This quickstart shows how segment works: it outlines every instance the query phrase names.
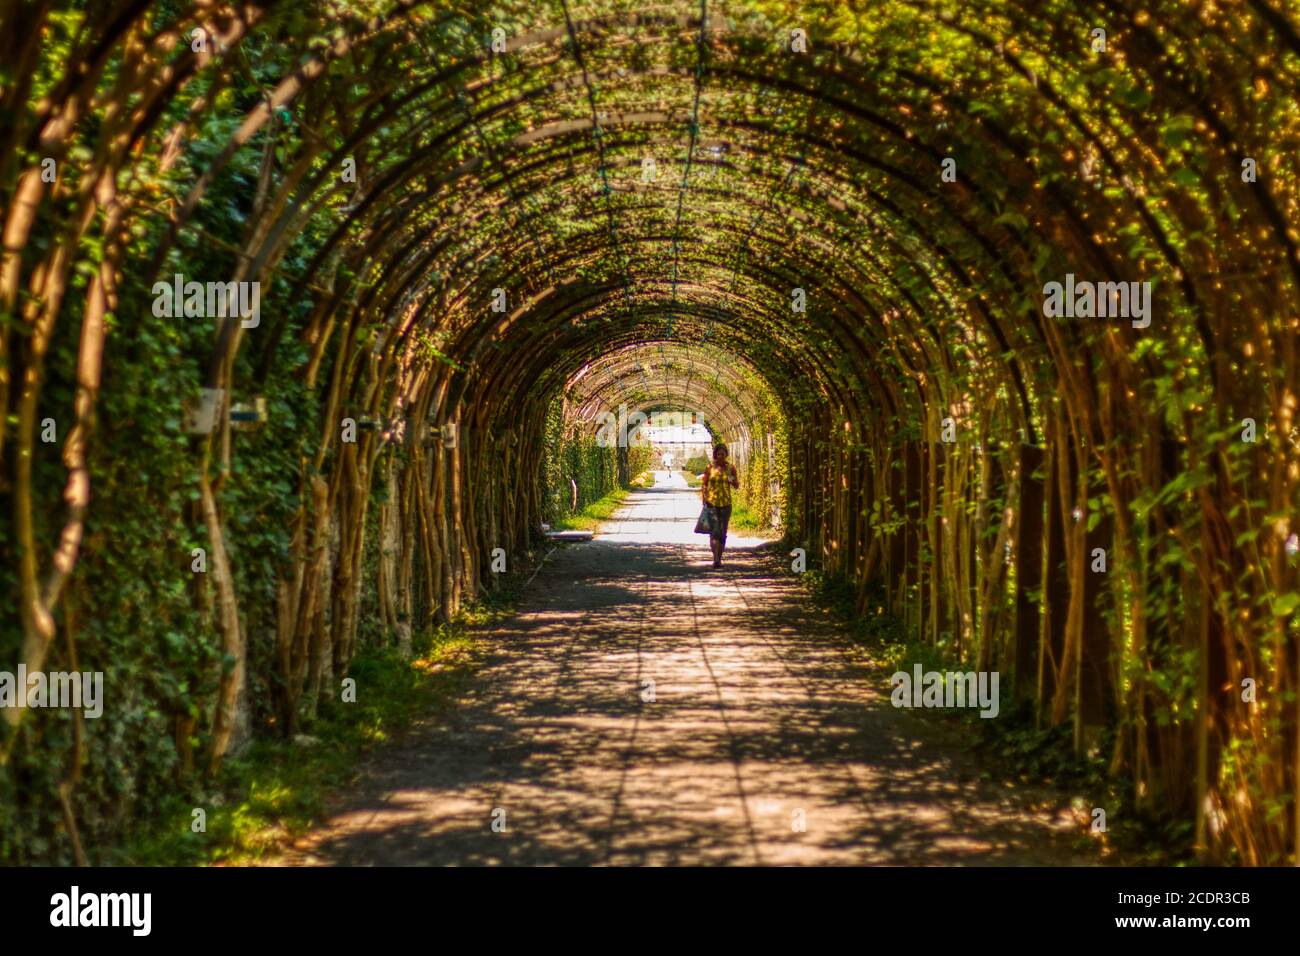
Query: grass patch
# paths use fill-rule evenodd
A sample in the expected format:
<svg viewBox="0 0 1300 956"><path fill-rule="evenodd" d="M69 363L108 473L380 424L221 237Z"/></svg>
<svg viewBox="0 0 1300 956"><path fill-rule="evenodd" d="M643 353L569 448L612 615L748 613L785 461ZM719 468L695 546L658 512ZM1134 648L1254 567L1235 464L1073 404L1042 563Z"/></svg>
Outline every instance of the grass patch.
<svg viewBox="0 0 1300 956"><path fill-rule="evenodd" d="M271 855L323 818L329 794L355 784L359 776L358 758L426 715L439 719L456 710L485 654L486 646L469 628L513 614L513 592L504 589L488 603L467 608L453 624L422 633L413 640L413 656L406 660L392 647L362 649L353 661L347 675L356 679L356 703L330 702L296 742L282 739L259 740L238 757L227 758L217 779L168 802L148 826L127 835L121 847L103 854L106 865L166 866L240 863ZM192 832L192 811L198 806L206 811L206 833Z"/></svg>
<svg viewBox="0 0 1300 956"><path fill-rule="evenodd" d="M734 500L729 525L730 530L755 531L763 530L761 523L753 512L744 504Z"/></svg>
<svg viewBox="0 0 1300 956"><path fill-rule="evenodd" d="M684 471L682 474L689 488L698 488L701 486L702 482L698 474L690 471Z"/></svg>
<svg viewBox="0 0 1300 956"><path fill-rule="evenodd" d="M574 530L595 531L603 522L608 520L623 502L629 493L629 489L619 489L615 490L576 513L559 518L554 525L554 530Z"/></svg>

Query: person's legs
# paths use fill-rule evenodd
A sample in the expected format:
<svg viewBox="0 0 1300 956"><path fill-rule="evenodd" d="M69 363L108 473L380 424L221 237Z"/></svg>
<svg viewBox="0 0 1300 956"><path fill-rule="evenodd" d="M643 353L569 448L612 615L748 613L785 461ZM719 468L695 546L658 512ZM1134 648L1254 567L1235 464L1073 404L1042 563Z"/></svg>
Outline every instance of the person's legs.
<svg viewBox="0 0 1300 956"><path fill-rule="evenodd" d="M731 505L713 508L711 543L714 556L714 567L721 566L722 555L725 547L731 509Z"/></svg>

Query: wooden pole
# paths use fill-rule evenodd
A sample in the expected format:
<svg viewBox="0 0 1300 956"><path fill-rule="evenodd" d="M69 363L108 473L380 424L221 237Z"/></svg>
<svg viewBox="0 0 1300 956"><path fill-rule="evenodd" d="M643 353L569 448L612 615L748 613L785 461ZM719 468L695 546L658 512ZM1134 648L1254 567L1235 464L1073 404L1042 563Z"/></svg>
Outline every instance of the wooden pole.
<svg viewBox="0 0 1300 956"><path fill-rule="evenodd" d="M1041 621L1041 605L1030 598L1033 593L1040 591L1043 582L1044 542L1044 478L1041 473L1046 459L1043 449L1029 445L1021 445L1019 460L1020 473L1018 502L1016 512L1016 579L1013 663L1013 695L1019 697L1031 692L1037 671Z"/></svg>

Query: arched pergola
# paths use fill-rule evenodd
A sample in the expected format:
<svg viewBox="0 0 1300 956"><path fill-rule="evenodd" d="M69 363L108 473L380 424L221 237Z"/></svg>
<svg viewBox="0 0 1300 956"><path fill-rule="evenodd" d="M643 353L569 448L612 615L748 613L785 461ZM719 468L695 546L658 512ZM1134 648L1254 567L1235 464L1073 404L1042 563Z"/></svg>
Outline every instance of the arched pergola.
<svg viewBox="0 0 1300 956"><path fill-rule="evenodd" d="M1300 40L1294 11L1265 0L1212 4L997 0L785 4L763 0L458 4L415 0L180 5L113 2L14 5L1 32L0 131L0 454L7 511L0 546L19 612L0 648L37 669L71 632L105 663L125 645L92 619L149 569L162 597L142 633L183 621L203 650L184 664L199 680L210 658L228 659L188 725L215 769L235 736L241 688L255 687L287 733L313 711L326 674L345 673L358 642L446 620L490 583L491 552L525 553L540 533L554 407L581 423L617 406L694 408L749 461L761 435L788 537L854 589L858 612L896 615L912 637L1008 677L1042 727L1071 724L1079 753L1102 748L1138 806L1187 818L1205 855L1273 863L1296 851L1296 758L1295 504L1300 467L1295 441L1300 224ZM261 322L155 319L151 289L172 276L261 284ZM1049 315L1044 288L1078 282L1151 284L1149 316ZM203 387L218 398L218 427L187 436L181 423ZM271 411L260 431L231 430L228 408L263 398ZM197 580L188 554L201 541L211 565ZM169 714L183 695L173 687L153 694ZM142 657L168 669L171 650Z"/></svg>

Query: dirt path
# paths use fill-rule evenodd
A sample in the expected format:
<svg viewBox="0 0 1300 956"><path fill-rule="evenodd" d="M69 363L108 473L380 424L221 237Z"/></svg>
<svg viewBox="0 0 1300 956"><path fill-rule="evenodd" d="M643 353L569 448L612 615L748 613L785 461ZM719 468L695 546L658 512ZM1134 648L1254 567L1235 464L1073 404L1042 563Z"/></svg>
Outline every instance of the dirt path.
<svg viewBox="0 0 1300 956"><path fill-rule="evenodd" d="M343 797L332 819L299 842L283 863L390 864L1079 864L1093 861L1073 851L1065 815L1032 808L1044 795L987 783L952 736L890 705L888 684L851 658L832 621L807 604L793 577L772 575L770 563L751 550L759 541L733 538L724 569L711 569L705 538L691 534L699 497L685 490L658 488L636 494L594 542L558 549L525 592L519 617L487 634L499 648L452 727L426 727L369 760L361 790ZM494 811L504 811L505 832L493 832Z"/></svg>

